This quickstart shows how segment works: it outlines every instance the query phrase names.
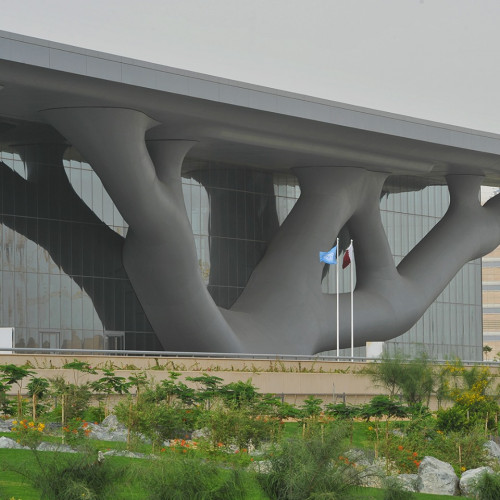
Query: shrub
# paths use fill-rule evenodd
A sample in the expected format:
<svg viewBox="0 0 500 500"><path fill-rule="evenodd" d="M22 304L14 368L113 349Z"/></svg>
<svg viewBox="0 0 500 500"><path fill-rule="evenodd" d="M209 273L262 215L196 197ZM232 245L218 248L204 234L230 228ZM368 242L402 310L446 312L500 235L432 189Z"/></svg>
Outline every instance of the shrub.
<svg viewBox="0 0 500 500"><path fill-rule="evenodd" d="M246 490L243 471L236 469L225 469L210 461L187 457L178 455L166 457L147 465L147 474L143 474L146 484L147 498L154 500L183 500L188 499L199 500L237 500L246 498Z"/></svg>
<svg viewBox="0 0 500 500"><path fill-rule="evenodd" d="M29 482L39 491L43 500L57 500L61 499L68 500L92 500L114 498L113 484L124 476L125 469L112 464L108 461L98 462L97 453L89 449L81 453L72 454L62 453L50 453L34 451L36 459L36 466L20 469L15 471L26 477Z"/></svg>
<svg viewBox="0 0 500 500"><path fill-rule="evenodd" d="M438 410L437 415L437 420L436 424L438 429L444 432L452 432L468 428L467 413L465 408L456 405L447 409L442 409Z"/></svg>
<svg viewBox="0 0 500 500"><path fill-rule="evenodd" d="M325 427L324 437L318 436L308 439L294 439L284 440L269 458L271 465L271 472L259 475L259 479L265 492L273 499L282 500L300 500L314 498L349 499L356 486L360 485L363 474L362 469L342 455L345 439L349 435L345 426L336 424Z"/></svg>
<svg viewBox="0 0 500 500"><path fill-rule="evenodd" d="M213 402L211 409L203 412L198 419L198 425L203 428L208 430L209 435L208 438L214 448L221 442L226 446L232 444L242 448L248 448L250 444L257 447L263 441L270 440L276 433L279 426L279 420L270 418L266 416L254 416L251 410L244 408L228 408L223 406L221 402Z"/></svg>
<svg viewBox="0 0 500 500"><path fill-rule="evenodd" d="M483 473L474 488L475 495L478 500L498 500L500 497L500 474L495 474Z"/></svg>
<svg viewBox="0 0 500 500"><path fill-rule="evenodd" d="M384 482L384 489L383 500L413 500L417 497L413 492L406 490L400 480L393 476L388 476Z"/></svg>
<svg viewBox="0 0 500 500"><path fill-rule="evenodd" d="M14 439L23 446L27 446L32 449L34 449L39 445L42 440L45 424L32 421L28 422L27 420L15 421L14 419L12 431Z"/></svg>

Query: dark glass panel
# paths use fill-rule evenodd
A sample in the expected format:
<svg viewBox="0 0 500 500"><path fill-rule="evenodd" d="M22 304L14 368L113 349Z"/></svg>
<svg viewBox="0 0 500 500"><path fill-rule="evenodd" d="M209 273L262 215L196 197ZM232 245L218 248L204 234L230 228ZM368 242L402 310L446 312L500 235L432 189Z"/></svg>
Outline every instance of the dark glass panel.
<svg viewBox="0 0 500 500"><path fill-rule="evenodd" d="M238 264L237 269L238 276L237 277L237 284L240 288L246 286L248 273L247 270L248 265L247 262L247 256L246 254L247 242L243 240L237 240L237 260Z"/></svg>
<svg viewBox="0 0 500 500"><path fill-rule="evenodd" d="M74 223L71 226L71 258L72 266L71 264L72 275L77 276L82 276L83 270L83 243L82 224Z"/></svg>
<svg viewBox="0 0 500 500"><path fill-rule="evenodd" d="M59 266L61 262L61 235L60 222L57 220L50 220L49 223L49 244L48 251L50 256L49 263L49 272L53 274L57 274L61 272L60 271Z"/></svg>
<svg viewBox="0 0 500 500"><path fill-rule="evenodd" d="M50 256L48 252L50 238L49 221L45 219L39 219L38 224L38 244L39 242L38 251L38 272L43 273L49 273L49 266Z"/></svg>
<svg viewBox="0 0 500 500"><path fill-rule="evenodd" d="M236 209L234 213L236 220L236 232L229 235L232 238L237 237L235 238L243 239L247 237L246 224L246 220L254 217L254 214L251 212L247 212L247 208L245 202L245 193L238 192L236 202Z"/></svg>
<svg viewBox="0 0 500 500"><path fill-rule="evenodd" d="M2 209L4 214L8 214L13 215L15 212L15 177L11 169L5 165L0 164L1 170L3 174L2 177L2 182L0 185L0 189L2 192Z"/></svg>
<svg viewBox="0 0 500 500"><path fill-rule="evenodd" d="M60 275L50 275L49 281L50 283L50 315L49 324L50 328L55 329L60 329L61 325L61 299L60 294L61 288L60 279Z"/></svg>
<svg viewBox="0 0 500 500"><path fill-rule="evenodd" d="M38 326L41 328L50 328L50 297L49 278L49 274L38 274Z"/></svg>
<svg viewBox="0 0 500 500"><path fill-rule="evenodd" d="M13 271L15 266L15 233L12 228L14 227L15 221L15 217L3 215L2 236L2 269L5 270Z"/></svg>
<svg viewBox="0 0 500 500"><path fill-rule="evenodd" d="M135 313L134 309L135 295L130 285L128 285L125 290L125 320L126 330L135 331L137 330L136 325L136 320Z"/></svg>
<svg viewBox="0 0 500 500"><path fill-rule="evenodd" d="M38 326L38 275L35 273L27 273L26 278L26 289L27 325L28 327L37 328Z"/></svg>
<svg viewBox="0 0 500 500"><path fill-rule="evenodd" d="M115 292L114 291L115 297L115 329L119 331L125 330L125 319L124 315L125 303L124 305L125 297L125 282L122 280L111 280L114 284Z"/></svg>
<svg viewBox="0 0 500 500"><path fill-rule="evenodd" d="M78 284L71 280L71 325L73 329L81 330L83 326L83 292L81 288Z"/></svg>
<svg viewBox="0 0 500 500"><path fill-rule="evenodd" d="M252 240L255 239L255 233L256 219L257 215L255 209L255 195L252 193L245 193L245 234L243 238Z"/></svg>
<svg viewBox="0 0 500 500"><path fill-rule="evenodd" d="M235 237L237 233L238 210L237 201L237 195L236 191L228 190L223 193L225 193L226 199L223 207L222 207L222 220L223 236L227 238L230 237Z"/></svg>
<svg viewBox="0 0 500 500"><path fill-rule="evenodd" d="M106 317L106 307L104 293L104 283L102 278L93 278L93 293L88 295L92 301L93 309L93 329L102 331L105 327L104 324Z"/></svg>
<svg viewBox="0 0 500 500"><path fill-rule="evenodd" d="M38 244L37 242L38 228L37 220L32 218L25 219L26 223L26 236L28 240L26 247L26 270L30 272L38 272L38 252L37 248Z"/></svg>
<svg viewBox="0 0 500 500"><path fill-rule="evenodd" d="M22 272L26 271L26 253L27 240L25 236L27 231L26 224L26 219L23 217L15 217L15 224L16 226L14 236L14 246L15 250L14 255L14 270Z"/></svg>
<svg viewBox="0 0 500 500"><path fill-rule="evenodd" d="M94 330L94 310L93 303L90 297L94 296L94 279L91 277L85 277L82 279L83 287L85 291L83 298L82 304L82 308L83 330Z"/></svg>
<svg viewBox="0 0 500 500"><path fill-rule="evenodd" d="M71 240L72 236L71 227L72 224L69 222L62 222L59 224L60 232L60 264L63 271L68 274L73 274L72 263L72 244Z"/></svg>
<svg viewBox="0 0 500 500"><path fill-rule="evenodd" d="M115 322L115 280L109 279L102 279L103 287L103 291L105 322L105 330L117 330Z"/></svg>
<svg viewBox="0 0 500 500"><path fill-rule="evenodd" d="M234 304L238 297L240 292L239 293L239 289L235 287L230 287L228 290L228 308L232 307L233 303Z"/></svg>
<svg viewBox="0 0 500 500"><path fill-rule="evenodd" d="M71 278L66 275L62 275L60 284L61 308L61 329L72 329L72 314L71 305L72 307L71 298L72 282Z"/></svg>

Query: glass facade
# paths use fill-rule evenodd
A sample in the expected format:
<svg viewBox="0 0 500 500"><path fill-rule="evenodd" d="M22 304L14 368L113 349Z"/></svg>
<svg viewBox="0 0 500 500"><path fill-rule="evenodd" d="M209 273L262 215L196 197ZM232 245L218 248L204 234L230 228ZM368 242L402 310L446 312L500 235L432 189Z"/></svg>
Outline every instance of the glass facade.
<svg viewBox="0 0 500 500"><path fill-rule="evenodd" d="M15 343L19 347L105 348L155 350L161 349L123 268L121 252L127 225L89 165L70 149L63 155L64 149L56 144L0 150L0 327L15 327ZM230 166L214 162L187 160L184 165L183 192L198 254L200 272L215 302L222 307L230 307L242 291L270 241L300 195L297 179L292 175ZM409 353L423 345L433 357L457 355L465 359L481 359L481 268L479 260L465 266L418 323L407 333L386 344L391 348L399 348ZM410 179L393 178L381 200L382 216L392 250L397 262L432 228L446 210L448 203L448 189L439 186L422 188ZM323 282L324 292L335 292L335 279L331 270ZM349 291L348 273L343 273L340 290Z"/></svg>

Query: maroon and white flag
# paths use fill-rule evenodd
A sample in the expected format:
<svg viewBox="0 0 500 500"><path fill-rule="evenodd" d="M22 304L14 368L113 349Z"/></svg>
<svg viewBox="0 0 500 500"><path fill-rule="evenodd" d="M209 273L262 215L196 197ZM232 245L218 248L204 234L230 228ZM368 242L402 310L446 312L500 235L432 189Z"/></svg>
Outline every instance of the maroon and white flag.
<svg viewBox="0 0 500 500"><path fill-rule="evenodd" d="M344 269L350 264L354 261L354 254L353 247L352 243L351 243L345 252L343 259L342 269L343 268Z"/></svg>

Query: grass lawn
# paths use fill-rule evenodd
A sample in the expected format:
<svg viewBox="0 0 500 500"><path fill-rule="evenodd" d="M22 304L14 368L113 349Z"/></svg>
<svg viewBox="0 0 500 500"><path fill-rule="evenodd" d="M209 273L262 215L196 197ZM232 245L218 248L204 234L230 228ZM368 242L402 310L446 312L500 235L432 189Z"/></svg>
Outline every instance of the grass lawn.
<svg viewBox="0 0 500 500"><path fill-rule="evenodd" d="M40 496L37 491L21 473L14 471L23 471L37 467L36 461L32 452L25 450L14 450L0 449L0 500L13 498L24 500L39 500ZM127 472L123 479L118 481L112 495L116 500L144 500L146 493L142 479L152 465L144 460L132 459L124 457L108 457L110 464L117 469L125 468ZM255 479L250 475L246 478L247 484L247 500L269 500L267 496L263 493ZM356 494L356 498L363 500L382 500L384 491L373 488L360 488ZM440 495L416 494L418 500L440 500L449 499L449 496ZM58 454L50 452L39 453L43 461L54 460L57 454L62 459L65 454ZM117 443L104 442L109 447L116 448Z"/></svg>

